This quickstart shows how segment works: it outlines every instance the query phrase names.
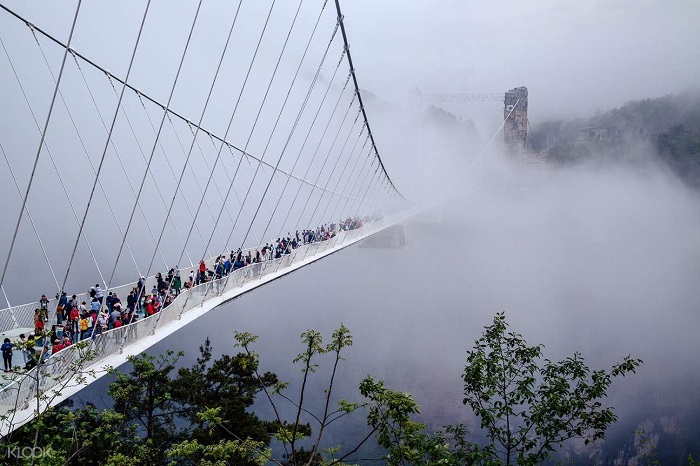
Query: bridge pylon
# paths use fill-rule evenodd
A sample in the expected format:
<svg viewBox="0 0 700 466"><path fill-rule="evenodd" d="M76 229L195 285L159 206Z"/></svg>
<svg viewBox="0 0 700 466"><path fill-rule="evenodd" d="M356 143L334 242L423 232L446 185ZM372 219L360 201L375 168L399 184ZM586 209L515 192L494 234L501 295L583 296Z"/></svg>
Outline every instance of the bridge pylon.
<svg viewBox="0 0 700 466"><path fill-rule="evenodd" d="M509 155L520 158L524 157L526 151L528 120L527 112L528 106L528 92L527 87L523 86L509 90L505 93L504 100L504 138L508 151Z"/></svg>

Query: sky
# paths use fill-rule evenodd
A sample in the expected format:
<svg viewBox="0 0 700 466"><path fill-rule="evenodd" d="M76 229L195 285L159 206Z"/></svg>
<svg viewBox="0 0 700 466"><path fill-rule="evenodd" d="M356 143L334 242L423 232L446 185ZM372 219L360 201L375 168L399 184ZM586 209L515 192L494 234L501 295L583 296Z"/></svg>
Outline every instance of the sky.
<svg viewBox="0 0 700 466"><path fill-rule="evenodd" d="M400 102L406 98L406 90L415 86L427 93L495 93L523 85L528 87L530 94L530 118L536 122L547 118L582 116L621 105L627 101L660 96L696 87L700 69L700 58L696 50L700 37L700 3L694 0L490 1L472 1L404 2L390 1L348 1L343 7L359 74L365 87L389 99Z"/></svg>

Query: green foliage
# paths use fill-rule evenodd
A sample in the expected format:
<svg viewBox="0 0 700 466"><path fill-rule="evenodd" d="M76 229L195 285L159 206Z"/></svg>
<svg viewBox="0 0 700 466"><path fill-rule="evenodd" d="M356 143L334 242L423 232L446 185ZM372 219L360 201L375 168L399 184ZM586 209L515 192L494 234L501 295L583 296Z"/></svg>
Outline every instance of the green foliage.
<svg viewBox="0 0 700 466"><path fill-rule="evenodd" d="M481 420L481 427L486 430L493 445L503 452L506 464L532 465L539 464L546 459L565 441L572 438L584 438L586 443L603 438L606 430L617 418L612 408L603 406L601 401L605 396L613 378L635 371L642 361L627 357L607 371L603 370L591 371L586 365L583 357L577 353L559 362L545 360L541 365L542 345L529 346L520 334L507 331L505 314L495 315L492 325L487 327L468 356L463 378L465 393L464 401Z"/></svg>
<svg viewBox="0 0 700 466"><path fill-rule="evenodd" d="M265 443L248 439L243 440L226 440L213 444L201 444L196 440L185 440L172 446L168 453L172 466L184 462L201 466L222 466L248 464L258 466L263 466L271 456L271 452Z"/></svg>
<svg viewBox="0 0 700 466"><path fill-rule="evenodd" d="M324 344L322 334L311 329L301 334L302 351L293 361L301 366L302 375L297 395L288 394L289 386L270 372L259 372L259 355L251 349L258 337L246 332L235 334L236 345L244 351L214 360L209 339L199 349L200 354L192 368L181 368L172 376L181 354L170 351L160 356L141 355L131 358L131 373L117 373L107 392L114 398L114 408L99 412L92 404L75 410L68 404L50 410L16 433L12 445L50 445L52 454L33 463L44 465L147 465L256 466L272 463L282 466L347 466L345 462L373 437L386 454L382 459L388 465L495 466L505 464L532 465L544 463L568 438L583 438L587 442L603 438L606 430L617 418L612 409L601 402L614 378L634 372L641 362L628 357L608 370L590 370L579 353L558 362L542 359L543 345L529 346L519 333L509 332L504 314L497 314L469 352L463 376L465 401L478 417L491 442L482 446L469 441L467 428L459 424L430 433L418 418L421 409L410 394L390 389L369 375L358 385L363 401L350 401L333 396L340 363L354 339L343 324L333 332L329 343ZM327 426L359 410L366 410L369 430L355 445L322 445ZM320 403L309 407L308 387L311 377L318 377L321 358L329 363L329 374ZM263 394L273 408L275 419L265 422L250 412L258 394ZM283 419L278 408L280 401L293 407L292 421ZM270 441L279 441L284 451L279 459L271 457Z"/></svg>
<svg viewBox="0 0 700 466"><path fill-rule="evenodd" d="M598 112L592 117L566 121L551 121L540 124L528 139L532 149L539 152L547 149L546 156L548 161L557 164L608 162L646 161L649 156L664 163L691 187L700 188L700 93L686 92L679 95L629 102L618 108L603 112ZM585 128L601 128L606 132L601 136L585 136Z"/></svg>
<svg viewBox="0 0 700 466"><path fill-rule="evenodd" d="M154 356L143 354L128 359L132 366L132 371L129 375L116 371L117 379L109 386L108 393L114 400L114 410L123 416L127 423L135 422L145 433L145 440L152 440L158 450L163 451L176 439L174 419L179 406L173 401L171 379L170 375L182 353L176 353L169 350L164 355Z"/></svg>
<svg viewBox="0 0 700 466"><path fill-rule="evenodd" d="M275 374L267 373L257 376L258 361L257 354L239 353L233 356L223 355L213 362L210 341L207 339L204 345L199 347L200 355L192 368L181 368L172 384L172 397L178 404L180 415L190 423L190 436L206 444L249 437L254 440L267 444L270 440L270 432L275 430L274 424L262 421L254 414L247 410L253 405L256 396L263 388L267 389L277 384L278 380ZM213 423L211 417L203 416L213 408L217 409L220 422Z"/></svg>
<svg viewBox="0 0 700 466"><path fill-rule="evenodd" d="M301 365L302 378L299 393L295 398L286 394L287 383L276 381L266 385L264 377L255 372L259 385L265 394L275 413L277 421L275 439L281 442L285 451L283 464L294 465L305 464L310 466L326 464L327 460L322 455L321 443L326 427L346 415L360 408L363 404L350 402L341 399L337 401L337 409L331 410L334 383L340 361L344 360L342 354L344 349L352 345L352 337L350 331L342 325L332 333L331 342L324 346L322 333L310 329L300 335L304 350L293 359L293 363ZM318 357L331 354L334 360L328 385L324 392L324 401L320 412L314 413L304 406L307 399L307 386L311 377L319 369ZM235 332L236 345L242 347L251 360L257 361L259 357L250 347L258 338L247 332ZM292 405L296 413L293 422L285 422L280 416L276 400L273 396L281 398L285 402ZM312 431L309 423L301 419L307 416L318 424L318 429L311 448L299 447L299 441L309 438ZM342 464L343 457L333 460L337 464ZM334 455L337 450L331 449Z"/></svg>

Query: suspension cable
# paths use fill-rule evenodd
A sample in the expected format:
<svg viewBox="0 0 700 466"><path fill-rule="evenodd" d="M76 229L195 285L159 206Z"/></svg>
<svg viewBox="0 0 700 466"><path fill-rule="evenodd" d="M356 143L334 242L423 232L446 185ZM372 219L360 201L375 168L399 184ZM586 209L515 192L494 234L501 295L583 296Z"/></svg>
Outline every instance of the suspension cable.
<svg viewBox="0 0 700 466"><path fill-rule="evenodd" d="M85 84L89 95L98 114L100 120L106 132L108 131L107 126L102 114L82 69L77 59L71 50L70 50L83 81ZM101 181L99 182L100 188L104 195L109 208L112 214L120 234L123 234L123 230L106 193ZM127 242L127 247L139 275L141 275L136 259L128 243ZM86 153L87 158L94 173L96 174L96 170L87 152L87 148L84 148ZM112 141L112 148L121 164L121 158L115 146Z"/></svg>
<svg viewBox="0 0 700 466"><path fill-rule="evenodd" d="M165 105L153 97L147 94L142 92L137 88L129 83L124 79L120 78L74 49L70 48L70 51L74 56L79 58L92 67L104 73L110 78L146 99L152 103L164 109ZM243 154L243 150L230 143L223 137L206 128L201 125L202 119L199 124L196 123L170 108L168 108L168 112L173 116L194 127L200 132L204 133L230 148ZM42 29L32 24L17 13L0 3L0 9L4 10L16 18L29 26L30 25L38 32L58 45L62 48L67 47L64 43ZM319 186L314 186L314 184L285 170L278 168L279 172L309 186L321 189ZM247 157L259 162L270 168L275 167L271 164L250 153L246 153Z"/></svg>
<svg viewBox="0 0 700 466"><path fill-rule="evenodd" d="M341 91L325 126L318 143L303 177L306 178L308 175L319 151L321 145L333 120L333 118L344 95L347 88L347 84L349 83L350 74L348 74ZM300 185L291 204L292 207L295 205L302 186ZM287 212L285 219L281 224L286 225L289 216L292 210L290 207ZM309 135L318 115L318 111L309 130ZM301 220L301 214L294 229L296 230ZM336 73L342 61L342 55L341 59L336 67ZM330 89L332 81L331 81L326 92L326 96ZM323 102L319 108L319 112L323 104ZM335 78L335 72L333 76ZM304 206L305 211L306 206Z"/></svg>
<svg viewBox="0 0 700 466"><path fill-rule="evenodd" d="M186 151L169 113L167 117L176 139L181 150L186 156ZM180 186L177 186L176 192L179 190L190 216L194 217L194 214L189 204L188 199ZM191 171L196 184L200 192L203 191L193 168L190 166ZM178 178L173 169L168 157L166 157L170 171L177 183ZM207 200L204 201L213 219L213 214ZM198 225L197 229L200 237L203 242L203 236ZM187 252L188 260L192 266L194 265L188 253ZM165 151L161 143L161 150ZM222 241L224 237L220 234ZM141 99L142 105L144 101Z"/></svg>
<svg viewBox="0 0 700 466"><path fill-rule="evenodd" d="M96 171L93 163L89 156L89 153L69 106L62 93L59 88L58 92L78 138L84 153L92 170L96 175ZM33 25L28 25L29 29L30 29L48 70L55 83L57 78L54 75L42 46L35 32ZM122 230L113 208L102 183L100 182L100 189L104 196L109 209L121 234ZM130 248L129 249L132 259L138 271L138 266L134 256ZM83 75L83 80L86 80L77 61L76 62L81 75ZM92 98L92 94L88 87L89 92Z"/></svg>
<svg viewBox="0 0 700 466"><path fill-rule="evenodd" d="M224 196L215 178L212 181L221 201L223 202ZM226 166L226 163L222 162L223 169L229 183L232 183L233 181ZM233 225L233 216L229 208L228 203L225 203L226 207L226 211L232 224ZM233 186L232 191L239 205L241 205L240 197ZM242 238L237 228L234 225L231 232L235 232L240 241ZM201 153L205 164L205 168L209 171L209 166L199 145L200 153ZM219 149L211 136L210 140L215 150ZM235 158L230 146L226 146L230 154ZM247 222L249 219L247 213L244 210L244 215ZM213 211L211 211L212 220L214 220L215 216Z"/></svg>
<svg viewBox="0 0 700 466"><path fill-rule="evenodd" d="M0 287L3 284L9 264L27 201L33 182L47 130L49 125L58 91L65 67L69 47L72 40L80 9L83 0L78 0L69 35L68 41L64 52L58 77L53 93L43 130L41 132L41 137L26 190L22 200L22 204L14 230L10 246L0 279Z"/></svg>
<svg viewBox="0 0 700 466"><path fill-rule="evenodd" d="M363 123L362 125L360 131L349 154L344 166L340 173L333 190L337 190L339 184L343 177L351 159L352 159L356 149L366 128ZM334 208L330 217L325 217L332 202L333 198L331 198L331 201L329 201L320 217L322 219L326 218L330 218L331 220L335 218L335 208ZM336 204L336 208L342 198L338 196L338 201Z"/></svg>
<svg viewBox="0 0 700 466"><path fill-rule="evenodd" d="M358 100L368 132L374 148L376 156L382 169L389 180L392 186L404 200L407 200L396 188L387 173L378 151L373 135L371 131L362 99L362 98L355 72L346 33L345 26L343 21L344 17L341 11L339 0L335 0L335 2L338 18L340 24L342 35L347 53L347 58L355 89L358 96Z"/></svg>
<svg viewBox="0 0 700 466"><path fill-rule="evenodd" d="M296 157L290 173L293 173L301 157L301 155L309 139L316 122L334 81L345 53L344 49L339 60L335 68L332 76L314 116L308 131ZM283 197L292 176L288 176L281 194L273 211L273 217L276 212ZM296 200L302 185L304 184L300 184L291 206L293 206ZM272 218L269 219L263 234L264 237L270 226ZM313 162L313 158L303 177L305 178ZM291 207L290 208L282 224L285 225L287 221ZM283 231L281 228L280 233Z"/></svg>
<svg viewBox="0 0 700 466"><path fill-rule="evenodd" d="M282 47L274 69L269 81L261 103L244 147L243 152L246 152L253 135L257 126L258 121L266 102L283 56L288 44L289 39L296 23L302 5L305 0L300 1ZM234 221L234 228L237 223L241 212L244 208L261 165L260 162L256 168L238 213ZM278 123L292 87L290 86L288 93L273 129L273 134ZM213 229L216 230L223 210L223 205ZM208 248L213 237L213 230L210 238L205 247L205 253ZM238 170L234 174L233 180L231 186L234 184ZM230 187L225 200L226 202L230 193ZM264 158L264 151L260 158Z"/></svg>
<svg viewBox="0 0 700 466"><path fill-rule="evenodd" d="M250 224L241 245L241 249L252 228L254 222L266 197L280 163L292 138L300 120L305 110L328 54L328 52L336 36L338 28L337 22L335 27L319 64L315 75L311 83L294 122L283 147L280 153L264 192L253 216L253 220ZM328 0L325 0L323 4L296 71L289 88L288 92L262 155L263 159L266 152L290 94L295 83L322 16ZM271 219L276 212L276 208L271 213Z"/></svg>
<svg viewBox="0 0 700 466"><path fill-rule="evenodd" d="M506 118L503 121L491 138L478 155L470 163L463 171L462 174L465 174L467 170L469 170L481 157L485 153L489 146L493 141L499 133L505 124L505 123L511 115L519 103L520 99L518 99Z"/></svg>
<svg viewBox="0 0 700 466"><path fill-rule="evenodd" d="M58 293L61 291L58 281L51 264L46 250L42 241L30 212L28 205L24 205L27 211L27 216L30 222L48 266L57 288ZM22 192L11 165L8 157L0 141L0 149L7 164L11 176L21 200L22 197ZM9 307L9 300L8 305Z"/></svg>
<svg viewBox="0 0 700 466"><path fill-rule="evenodd" d="M27 105L33 120L38 131L41 131L38 120L20 79L9 54L1 38L0 37L0 42L12 69L21 92ZM79 217L66 187L65 183L56 163L52 153L45 139L43 143L50 161L57 175L60 184L70 206L72 212L78 223L79 223ZM97 269L99 276L103 278L100 268L93 250L86 235L84 233L81 235L85 241L89 251ZM63 290L65 286L65 280L59 289Z"/></svg>
<svg viewBox="0 0 700 466"><path fill-rule="evenodd" d="M273 0L270 9L268 13L255 50L249 66L240 92L235 105L225 133L224 135L214 163L210 172L208 181L205 186L205 191L195 214L195 219L186 238L186 245L189 240L195 222L201 209L204 197L213 177L215 169L219 162L224 145L226 145L226 139L233 123L233 119L237 111L243 93L245 89L253 66L258 53L259 49L270 19L276 0ZM229 191L225 197L225 203L230 193L230 187ZM178 261L182 259L182 252ZM238 165L240 168L240 159Z"/></svg>
<svg viewBox="0 0 700 466"><path fill-rule="evenodd" d="M361 167L358 173L358 177L355 178L353 185L350 191L351 196L352 195L359 179L363 172L367 162L369 159L373 151L373 147L370 145L367 155L364 159ZM348 204L349 198L346 198L346 202L341 210L341 214L345 212ZM347 212L349 213L351 210L350 208ZM353 203L354 205L354 200Z"/></svg>
<svg viewBox="0 0 700 466"><path fill-rule="evenodd" d="M332 169L330 173L326 182L325 187L328 187L337 167L340 160L346 148L356 124L360 115L359 110L351 127L336 159ZM320 205L323 198L322 194L310 217L310 222L312 226L314 222L315 215ZM357 140L361 137L362 131L363 133L365 127L363 125L360 133ZM321 215L319 221L321 222L325 221L323 215ZM329 201L329 205L332 200L333 196L331 194L331 198ZM330 158L330 150L328 156Z"/></svg>
<svg viewBox="0 0 700 466"><path fill-rule="evenodd" d="M198 0L197 7L183 52L178 67L163 114L157 134L141 182L134 206L132 209L129 220L127 224L126 231L116 257L115 264L110 277L110 284L114 276L123 248L132 223L135 212L146 181L155 152L169 107L176 88L177 84L191 40L193 32L197 22L201 8L202 0ZM156 251L159 248L160 242L156 242ZM182 248L186 248L186 243L184 243ZM150 267L146 272L150 274Z"/></svg>
<svg viewBox="0 0 700 466"><path fill-rule="evenodd" d="M116 122L118 116L126 86L123 86L119 98L105 144L92 188L81 224L79 233L76 239L63 282L63 286L65 286L78 246L80 234L83 230L90 208L95 189L105 160L107 151ZM141 22L136 41L133 49L125 79L127 82L130 75L141 38L145 22L150 5L151 0L148 0Z"/></svg>
<svg viewBox="0 0 700 466"><path fill-rule="evenodd" d="M193 133L193 138L177 183L177 187L174 193L161 230L158 241L161 241L177 197L177 193L185 174L195 143L197 143L203 158L205 158L197 139L200 130L212 137L212 133L203 130L201 125L207 110L214 87L217 81L222 64L229 46L233 31L234 30L243 0L240 0L230 27L226 41L220 57L219 62L210 86L207 97L200 116L198 125L180 116L190 127L193 126L197 129ZM194 216L196 220L202 203L206 195L206 190L211 180L211 175L209 181L202 192L202 197L198 208ZM186 248L185 244L177 262L178 265ZM149 264L149 271L155 258L155 250ZM140 94L147 98L151 100L147 95ZM176 112L172 112L174 115L179 116ZM190 166L191 169L194 173L194 169ZM213 175L214 166L211 172Z"/></svg>
<svg viewBox="0 0 700 466"><path fill-rule="evenodd" d="M63 92L59 89L58 94L60 96L69 118L72 124L81 146L90 166L90 167L95 175L98 171L96 170L86 146L77 124L70 109L66 100L63 96ZM44 58L44 62L49 73L55 84L56 78L54 75L50 65L43 48L40 43L33 26L34 25L28 24L29 29L31 30L42 57ZM100 190L105 197L105 201L107 202L107 206L121 235L122 229L118 219L107 194L107 192L104 188L101 181L99 182ZM138 271L138 264L136 263L136 259L128 244L127 245L131 258L135 266ZM76 64L81 75L83 76L83 80L87 83L81 69L77 61L76 60ZM88 87L88 91L92 98L92 92ZM101 273L99 277L104 278ZM75 58L71 52L71 56L75 59ZM98 109L97 109L99 114L99 107ZM100 119L103 117L100 115ZM116 150L117 149L112 146ZM94 103L94 97L93 100Z"/></svg>
<svg viewBox="0 0 700 466"><path fill-rule="evenodd" d="M353 174L354 174L360 160L365 160L369 155L363 159L362 156L369 141L370 140L369 135L367 135L364 142L362 147L358 153L352 168L348 176L345 180L344 186L341 191L344 193L348 186L351 179L353 179ZM331 218L335 218L337 208L339 207L342 200L340 197L331 217ZM344 209L347 204L347 197L346 202L343 208L340 212L342 218ZM370 153L371 151L371 145L370 147Z"/></svg>
<svg viewBox="0 0 700 466"><path fill-rule="evenodd" d="M331 144L330 148L326 151L326 156L316 179L316 184L320 180L321 176L333 149L334 148L343 127L357 96L357 94L353 92L353 96L340 124ZM314 191L312 188L307 199L299 219L297 222L295 229L299 229L299 224L310 201ZM319 141L319 145L316 150L320 147L321 141ZM310 217L309 221L313 220ZM321 199L323 195L321 192ZM347 80L346 83L347 86Z"/></svg>

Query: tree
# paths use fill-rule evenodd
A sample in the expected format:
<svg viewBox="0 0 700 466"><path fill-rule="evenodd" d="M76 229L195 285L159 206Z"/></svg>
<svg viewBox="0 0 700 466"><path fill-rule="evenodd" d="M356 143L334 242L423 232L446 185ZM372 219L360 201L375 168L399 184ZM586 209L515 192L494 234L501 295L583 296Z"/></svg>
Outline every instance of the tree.
<svg viewBox="0 0 700 466"><path fill-rule="evenodd" d="M602 402L613 379L635 371L642 361L628 357L608 370L591 371L586 365L583 357L578 352L558 363L545 359L540 366L543 345L529 346L520 334L507 332L508 326L504 313L498 313L468 355L463 377L465 394L464 401L481 420L481 427L486 430L493 447L493 454L500 452L506 464L531 465L540 464L568 439L583 438L586 444L604 437L606 429L618 419L612 408L603 406Z"/></svg>
<svg viewBox="0 0 700 466"><path fill-rule="evenodd" d="M174 419L179 408L172 398L172 387L170 375L182 353L176 353L170 350L163 355L153 356L146 354L129 357L128 361L132 364L132 372L128 374L117 372L117 379L109 385L108 393L115 401L114 410L124 416L126 422L135 422L140 430L145 433L144 440L148 443L152 443L157 456L161 456L171 443L177 439Z"/></svg>
<svg viewBox="0 0 700 466"><path fill-rule="evenodd" d="M212 362L210 341L206 341L194 366L180 369L176 378L170 378L180 355L170 351L159 357L144 355L132 358L132 373L119 375L107 391L115 400L114 409L100 412L91 406L74 411L66 408L53 409L18 432L16 440L26 445L41 432L41 446L50 446L53 453L35 464L96 464L108 466L166 464L213 466L259 466L267 463L282 466L344 466L346 461L374 439L381 450L371 455L391 466L499 466L503 464L533 465L544 463L567 439L582 438L588 443L604 437L606 429L618 418L612 409L601 404L613 379L634 371L642 362L628 357L608 370L590 370L579 353L556 363L542 358L543 345L529 346L520 335L509 331L504 314L497 314L469 352L463 377L466 403L477 415L491 442L483 446L470 441L463 425L448 426L438 432L429 432L419 418L420 408L409 393L388 389L383 382L368 376L358 386L364 399L354 403L334 396L340 363L353 340L348 329L341 325L325 345L320 333L309 329L301 335L304 350L293 360L302 367L298 394L290 395L288 385L269 372L259 373L259 356L251 349L257 337L248 333L235 333L236 344L244 349L235 356L225 355ZM330 425L359 410L365 410L368 428L357 441L327 447L324 435ZM320 400L309 395L309 385L324 357L330 365L329 376ZM276 417L271 421L261 420L248 410L261 392L271 404ZM290 421L283 419L278 403L289 403L293 409ZM284 452L273 456L270 444L272 437L280 442Z"/></svg>
<svg viewBox="0 0 700 466"><path fill-rule="evenodd" d="M183 445L176 453L189 452L193 454L202 449L201 458L212 458L212 453L203 454L203 450L211 446L217 446L215 452L227 461L235 459L234 463L240 465L247 464L247 447L255 446L263 450L270 444L271 434L277 430L277 422L263 421L253 413L248 411L252 406L258 393L264 389L269 389L279 382L275 374L267 372L257 377L258 361L248 354L224 355L213 361L210 341L208 338L199 349L200 355L192 368L179 368L177 377L172 382L172 397L180 406L180 416L186 419L190 425L188 435L191 441ZM257 465L258 455L249 463ZM220 443L231 448L221 448Z"/></svg>

